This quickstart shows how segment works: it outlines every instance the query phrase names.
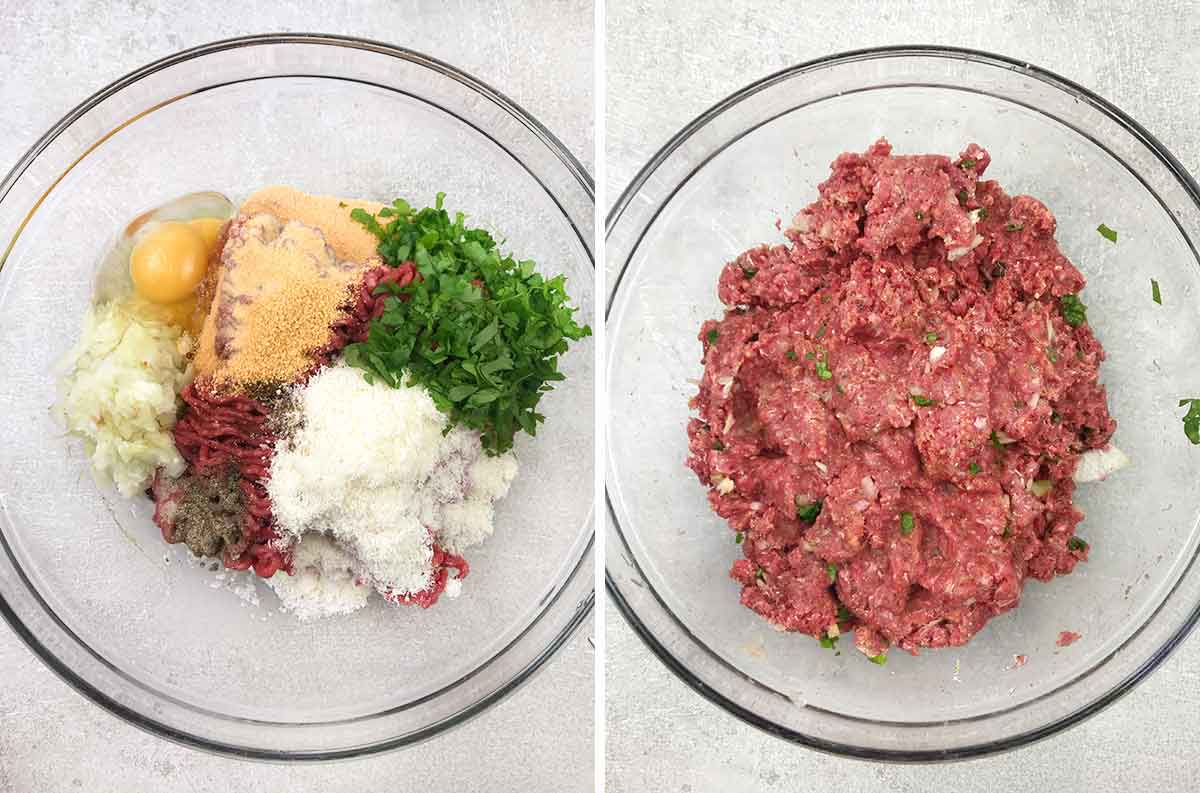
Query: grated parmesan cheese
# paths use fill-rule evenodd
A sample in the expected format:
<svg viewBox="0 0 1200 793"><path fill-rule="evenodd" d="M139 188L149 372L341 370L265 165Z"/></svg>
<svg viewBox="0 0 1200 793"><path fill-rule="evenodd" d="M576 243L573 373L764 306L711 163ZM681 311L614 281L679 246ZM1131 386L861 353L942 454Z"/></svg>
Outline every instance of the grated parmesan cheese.
<svg viewBox="0 0 1200 793"><path fill-rule="evenodd" d="M493 502L506 494L518 468L514 455L483 456L478 434L458 426L443 435L446 419L423 388L368 384L358 370L338 365L321 371L295 393L299 412L292 437L278 443L267 482L282 547L308 555L310 538L324 536L345 555L352 577L383 593L410 594L427 589L433 580L433 543L455 554L481 542L493 532ZM320 544L310 551L323 559L330 553ZM325 582L326 564L312 565ZM296 586L313 586L301 580Z"/></svg>

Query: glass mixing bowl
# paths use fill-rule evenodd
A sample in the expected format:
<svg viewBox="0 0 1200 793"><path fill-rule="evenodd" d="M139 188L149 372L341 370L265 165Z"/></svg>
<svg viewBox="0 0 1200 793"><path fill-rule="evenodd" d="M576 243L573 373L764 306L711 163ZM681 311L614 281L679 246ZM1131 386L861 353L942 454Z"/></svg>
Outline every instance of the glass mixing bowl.
<svg viewBox="0 0 1200 793"><path fill-rule="evenodd" d="M849 53L788 69L751 85L708 111L672 139L640 173L610 213L607 236L610 268L619 270L608 308L608 582L611 595L635 629L668 666L701 694L754 725L799 744L859 757L923 761L966 757L1010 748L1053 733L1094 713L1144 678L1182 640L1197 619L1200 577L1195 568L1200 507L1199 449L1188 444L1180 424L1179 398L1200 396L1200 371L1193 365L1200 336L1199 188L1174 157L1133 120L1087 90L1032 66L980 52L907 47ZM901 153L956 153L975 140L994 158L987 174L1013 193L1040 197L1058 217L1058 241L1086 276L1089 320L1109 354L1101 372L1119 428L1114 439L1134 463L1103 482L1079 487L1077 502L1089 515L1078 531L1091 542L1091 558L1071 575L1045 584L1029 581L1019 607L993 620L965 647L923 652L918 658L894 651L880 668L850 649L836 655L806 636L778 632L741 605L727 570L740 554L725 523L710 511L702 488L685 465L688 400L701 373L699 323L722 314L715 290L719 270L735 255L759 242L784 242L775 225L813 200L837 153L864 149L882 135ZM1101 222L1120 232L1116 246L1096 233ZM1069 647L1055 646L1060 630L1083 634ZM1163 305L1151 302L1151 277L1161 284Z"/></svg>
<svg viewBox="0 0 1200 793"><path fill-rule="evenodd" d="M139 726L206 749L269 759L322 759L374 752L428 737L492 705L546 661L586 616L592 606L593 346L580 342L561 361L568 379L544 400L545 430L517 444L522 470L496 515L496 534L468 555L472 568L461 595L426 611L375 604L348 617L305 623L278 611L274 594L246 574L217 573L192 564L179 546L166 546L151 521L148 500L126 501L94 485L78 445L64 437L47 412L56 395L52 367L78 336L95 266L120 229L140 212L184 193L215 189L238 201L259 187L283 182L314 193L431 203L437 190L479 224L502 231L508 248L537 261L545 272L563 272L582 316L593 322L592 182L581 166L547 130L503 95L442 62L391 46L326 36L286 35L243 38L195 48L142 68L92 96L49 131L0 184L0 404L0 612L38 655L84 695Z"/></svg>

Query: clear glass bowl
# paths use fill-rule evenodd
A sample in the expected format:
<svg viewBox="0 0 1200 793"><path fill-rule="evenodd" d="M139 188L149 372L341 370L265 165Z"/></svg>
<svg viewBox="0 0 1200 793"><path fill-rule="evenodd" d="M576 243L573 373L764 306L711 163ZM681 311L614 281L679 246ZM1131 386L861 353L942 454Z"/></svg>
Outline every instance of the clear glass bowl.
<svg viewBox="0 0 1200 793"><path fill-rule="evenodd" d="M140 69L91 97L50 130L0 184L0 390L0 611L33 650L84 695L139 726L206 749L277 760L351 756L412 743L460 722L496 702L545 662L587 615L592 605L593 347L577 344L561 362L569 379L544 400L545 432L517 444L523 470L497 512L495 536L468 556L473 567L460 597L426 611L375 604L348 617L304 624L281 612L268 588L245 575L225 577L190 564L180 547L163 544L146 501L128 502L95 487L78 445L65 439L47 412L55 397L52 366L77 338L96 263L123 225L143 210L191 191L218 190L238 201L260 186L283 183L316 193L431 203L437 190L483 226L502 230L510 249L537 260L547 272L563 272L583 316L594 322L591 179L560 143L522 109L473 77L423 55L376 43L324 36L288 35L242 38L195 48ZM230 592L250 582L261 603L251 607Z"/></svg>
<svg viewBox="0 0 1200 793"><path fill-rule="evenodd" d="M610 268L619 270L608 309L608 584L612 597L644 640L684 681L728 711L774 734L811 747L859 757L923 761L958 758L1007 749L1048 735L1096 712L1145 677L1182 640L1197 618L1200 582L1195 566L1200 508L1199 450L1186 442L1177 400L1200 395L1200 371L1194 364L1200 335L1199 188L1174 157L1132 119L1089 91L1035 67L980 52L909 47L849 53L788 69L747 87L698 118L667 144L640 173L610 213L607 236ZM723 264L755 243L784 241L774 226L810 202L838 152L861 150L886 135L899 153L956 153L974 140L992 152L989 174L1010 192L1037 195L1057 214L1060 246L1086 275L1089 319L1110 356L1101 370L1119 428L1114 441L1133 459L1133 467L1079 490L1078 502L1089 515L1079 530L1092 544L1090 561L1049 584L1028 582L1019 608L995 619L966 647L909 655L894 651L884 668L868 663L854 650L835 655L807 637L777 632L742 605L727 570L739 553L725 524L709 510L702 487L685 467L687 404L701 371L698 327L705 318L721 316L715 282ZM1083 634L1074 645L1057 648L1056 637L1065 629ZM1115 246L1096 233L1101 221L1120 232ZM1163 306L1151 302L1151 277L1162 285Z"/></svg>

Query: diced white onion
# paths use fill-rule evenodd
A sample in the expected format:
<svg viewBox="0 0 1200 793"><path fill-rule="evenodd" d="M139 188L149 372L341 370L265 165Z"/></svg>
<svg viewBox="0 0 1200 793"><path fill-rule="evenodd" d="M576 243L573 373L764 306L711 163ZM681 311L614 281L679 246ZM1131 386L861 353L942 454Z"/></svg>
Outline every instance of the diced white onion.
<svg viewBox="0 0 1200 793"><path fill-rule="evenodd" d="M938 346L931 347L929 354L929 361L932 363L936 363L946 354L947 350L944 346Z"/></svg>
<svg viewBox="0 0 1200 793"><path fill-rule="evenodd" d="M1074 481L1078 483L1085 483L1105 480L1108 475L1128 466L1131 462L1127 455L1115 446L1110 444L1102 449L1089 449L1082 454L1074 474Z"/></svg>

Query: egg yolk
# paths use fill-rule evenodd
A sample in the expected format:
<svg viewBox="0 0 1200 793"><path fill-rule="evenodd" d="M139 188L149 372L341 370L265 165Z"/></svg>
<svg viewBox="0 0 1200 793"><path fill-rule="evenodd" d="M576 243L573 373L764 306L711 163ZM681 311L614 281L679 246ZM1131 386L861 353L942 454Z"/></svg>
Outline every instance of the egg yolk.
<svg viewBox="0 0 1200 793"><path fill-rule="evenodd" d="M206 273L210 251L214 247L222 222L213 218L187 222L163 222L152 229L133 249L130 260L130 271L135 289L142 297L154 303L165 304L180 302L191 296Z"/></svg>

